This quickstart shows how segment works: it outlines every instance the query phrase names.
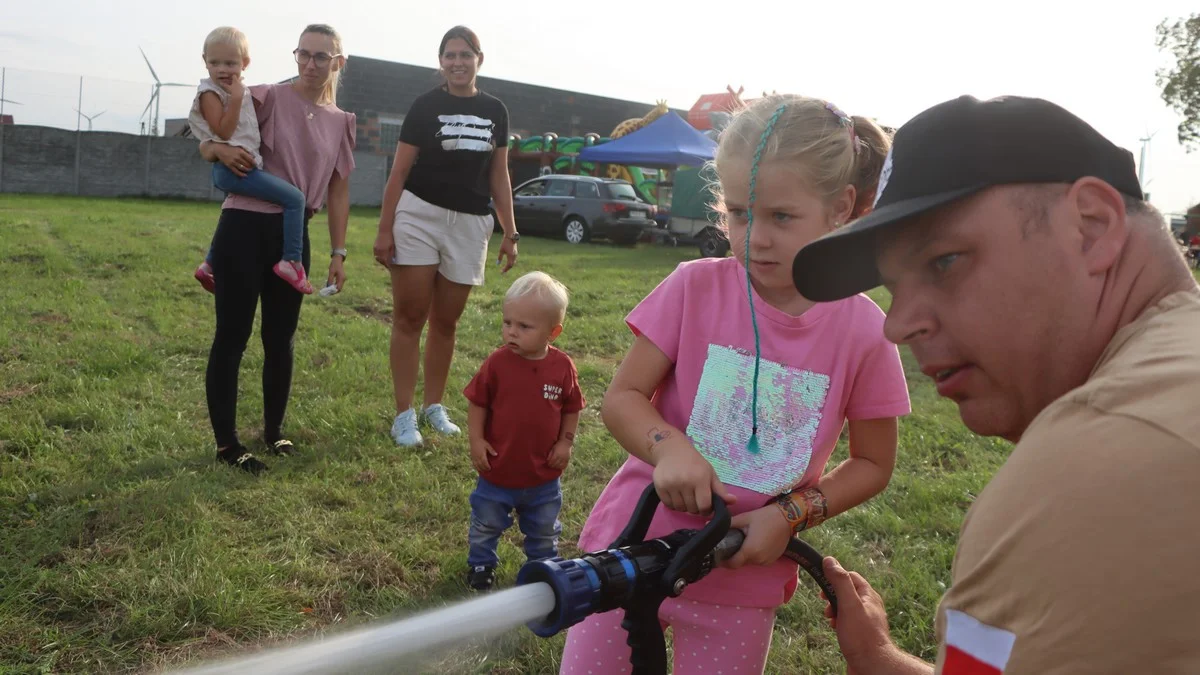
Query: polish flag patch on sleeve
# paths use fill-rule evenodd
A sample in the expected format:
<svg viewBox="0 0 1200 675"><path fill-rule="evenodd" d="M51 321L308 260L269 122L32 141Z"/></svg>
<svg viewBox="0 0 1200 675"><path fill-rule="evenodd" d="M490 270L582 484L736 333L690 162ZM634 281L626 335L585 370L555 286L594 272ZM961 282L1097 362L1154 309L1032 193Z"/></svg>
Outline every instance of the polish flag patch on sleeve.
<svg viewBox="0 0 1200 675"><path fill-rule="evenodd" d="M1014 633L987 625L960 611L947 609L946 614L946 639L945 660L942 670L943 675L1000 675L1004 672L1015 641Z"/></svg>

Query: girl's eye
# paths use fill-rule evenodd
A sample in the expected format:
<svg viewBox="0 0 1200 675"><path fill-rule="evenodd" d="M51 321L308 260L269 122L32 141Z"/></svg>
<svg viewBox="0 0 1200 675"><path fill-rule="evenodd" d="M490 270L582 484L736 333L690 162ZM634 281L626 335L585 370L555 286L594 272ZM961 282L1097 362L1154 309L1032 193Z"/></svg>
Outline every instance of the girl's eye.
<svg viewBox="0 0 1200 675"><path fill-rule="evenodd" d="M738 222L746 220L746 211L743 209L728 209L727 214L730 219Z"/></svg>
<svg viewBox="0 0 1200 675"><path fill-rule="evenodd" d="M777 222L786 222L792 218L791 214L783 212L774 212L771 217Z"/></svg>

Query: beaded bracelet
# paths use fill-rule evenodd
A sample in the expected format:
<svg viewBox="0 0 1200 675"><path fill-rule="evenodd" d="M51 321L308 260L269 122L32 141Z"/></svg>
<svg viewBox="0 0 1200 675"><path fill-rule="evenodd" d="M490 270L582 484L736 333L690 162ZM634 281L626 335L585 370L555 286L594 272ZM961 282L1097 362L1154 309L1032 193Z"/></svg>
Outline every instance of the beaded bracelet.
<svg viewBox="0 0 1200 675"><path fill-rule="evenodd" d="M825 497L817 487L810 487L798 492L786 492L775 499L776 504L795 533L818 526L827 519L827 505Z"/></svg>

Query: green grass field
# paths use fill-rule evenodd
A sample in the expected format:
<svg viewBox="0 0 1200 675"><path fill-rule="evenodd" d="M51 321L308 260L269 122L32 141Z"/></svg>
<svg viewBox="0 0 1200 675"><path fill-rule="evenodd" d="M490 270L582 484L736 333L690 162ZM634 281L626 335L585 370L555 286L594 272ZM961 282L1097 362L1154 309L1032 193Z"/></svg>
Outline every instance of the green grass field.
<svg viewBox="0 0 1200 675"><path fill-rule="evenodd" d="M304 454L270 461L272 471L258 480L215 463L202 383L213 326L212 299L191 277L215 226L218 208L213 204L0 196L0 672L147 672L315 633L403 615L463 599L468 501L473 479L465 439L434 438L420 451L396 449L388 437L392 409L387 357L390 294L386 274L369 257L377 213L356 210L351 217L347 289L339 296L306 300L297 337L296 372L287 429ZM948 579L957 531L967 506L1007 455L1007 443L975 437L960 424L954 406L938 399L905 352L915 413L902 421L898 468L886 493L808 534L809 542L866 575L887 599L896 640L907 649L932 659L934 609ZM575 457L564 477L564 555L569 555L592 502L626 455L607 435L597 410L607 384L631 340L621 318L679 262L695 255L694 248L579 246L530 238L522 242L520 270L541 269L567 282L574 296L560 346L574 356L590 406L583 416ZM802 579L800 593L779 614L768 673L841 673L840 655L810 580ZM563 637L542 640L522 627L484 645L477 641L396 672L555 673ZM447 405L463 414L461 387L498 341L500 301L509 281L492 269L463 316ZM255 331L243 363L239 422L245 443L259 440L261 349ZM511 584L522 561L515 527L502 545L501 585ZM312 236L319 279L328 241L321 223Z"/></svg>

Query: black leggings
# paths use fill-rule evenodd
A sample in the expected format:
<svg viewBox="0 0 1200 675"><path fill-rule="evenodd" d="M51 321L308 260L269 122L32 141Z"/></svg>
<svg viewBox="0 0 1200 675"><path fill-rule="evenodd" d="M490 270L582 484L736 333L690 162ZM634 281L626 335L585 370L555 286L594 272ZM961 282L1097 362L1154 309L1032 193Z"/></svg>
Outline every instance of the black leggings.
<svg viewBox="0 0 1200 675"><path fill-rule="evenodd" d="M260 295L262 302L261 336L264 354L262 379L264 404L264 438L268 443L279 439L290 391L293 368L293 345L303 296L273 272L272 268L281 258L283 245L282 216L234 209L223 209L212 244L212 266L215 286L216 327L206 374L206 391L209 413L218 449L237 444L236 414L240 363L251 333ZM303 264L307 272L310 266L310 245L306 217L303 238Z"/></svg>

